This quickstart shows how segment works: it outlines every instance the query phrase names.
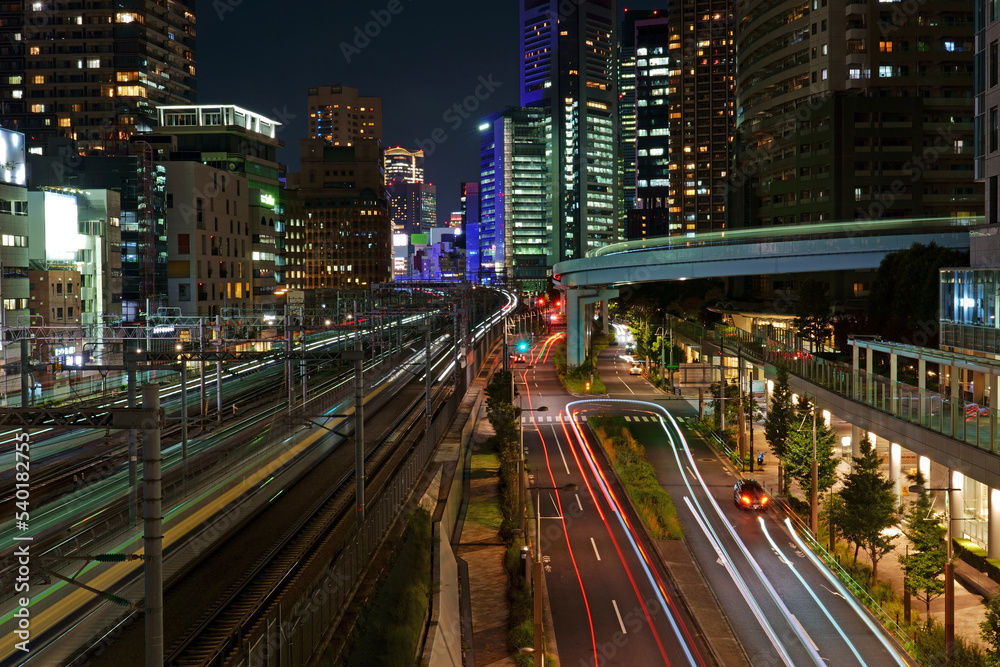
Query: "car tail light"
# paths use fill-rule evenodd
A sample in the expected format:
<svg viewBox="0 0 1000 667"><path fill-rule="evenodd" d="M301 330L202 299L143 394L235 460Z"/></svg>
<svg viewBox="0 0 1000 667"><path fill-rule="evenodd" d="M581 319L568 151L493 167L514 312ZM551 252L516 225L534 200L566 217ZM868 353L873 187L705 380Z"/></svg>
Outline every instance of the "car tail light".
<svg viewBox="0 0 1000 667"><path fill-rule="evenodd" d="M742 503L746 504L750 504L750 499L749 497L744 495L741 498Z"/></svg>
<svg viewBox="0 0 1000 667"><path fill-rule="evenodd" d="M763 496L761 499L761 503L762 505L766 505L768 502L768 498L767 496Z"/></svg>

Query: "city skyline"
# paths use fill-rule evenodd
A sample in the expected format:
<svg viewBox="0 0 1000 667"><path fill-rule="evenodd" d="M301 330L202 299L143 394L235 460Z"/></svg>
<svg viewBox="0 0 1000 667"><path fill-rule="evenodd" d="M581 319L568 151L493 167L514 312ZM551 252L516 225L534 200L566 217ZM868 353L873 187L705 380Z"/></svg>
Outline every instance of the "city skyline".
<svg viewBox="0 0 1000 667"><path fill-rule="evenodd" d="M457 0L439 0L432 11L418 9L408 1L340 6L317 3L309 23L298 21L298 14L265 15L255 5L229 0L215 3L198 0L198 104L237 104L283 123L279 138L286 143L277 158L292 170L298 163L298 138L307 136L307 111L301 95L309 87L343 84L383 98L384 112L383 145L416 149L425 142L426 180L438 187L439 223L444 224L449 211L460 210L460 183L479 178L479 119L519 103L518 4L482 4L472 14ZM240 55L242 67L234 71L231 58L232 34L255 31L265 19L276 36L275 48L248 50ZM288 67L308 45L316 42L329 44L329 53L322 67ZM628 10L664 8L666 1L619 2L619 19ZM415 50L412 35L448 35L447 40L431 40ZM367 27L372 35L367 44L357 35ZM435 129L444 134L445 142L432 142ZM387 8L390 4L402 9L395 15Z"/></svg>

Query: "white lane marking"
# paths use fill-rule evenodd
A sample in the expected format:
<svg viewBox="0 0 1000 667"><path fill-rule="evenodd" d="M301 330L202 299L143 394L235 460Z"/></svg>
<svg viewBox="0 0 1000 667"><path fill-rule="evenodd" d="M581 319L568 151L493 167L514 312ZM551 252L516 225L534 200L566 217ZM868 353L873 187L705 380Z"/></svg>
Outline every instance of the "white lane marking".
<svg viewBox="0 0 1000 667"><path fill-rule="evenodd" d="M810 643L815 651L818 653L818 647L815 642L809 634L805 631L804 627L795 615L791 614L791 619L800 631Z"/></svg>
<svg viewBox="0 0 1000 667"><path fill-rule="evenodd" d="M593 537L589 538L591 539L592 544L596 557L598 561L602 561L595 541Z"/></svg>
<svg viewBox="0 0 1000 667"><path fill-rule="evenodd" d="M635 393L631 388L627 382L622 378L619 378L630 392L634 395L635 395Z"/></svg>
<svg viewBox="0 0 1000 667"><path fill-rule="evenodd" d="M570 474L567 461L563 452L557 433L555 426L552 426L553 436L555 440L567 474Z"/></svg>
<svg viewBox="0 0 1000 667"><path fill-rule="evenodd" d="M618 618L621 630L623 634L627 634L627 631L624 625L623 620L621 615L617 604L614 598L612 601L616 614Z"/></svg>
<svg viewBox="0 0 1000 667"><path fill-rule="evenodd" d="M578 503L578 505L580 512L584 512L583 511L582 503L578 494L574 494Z"/></svg>

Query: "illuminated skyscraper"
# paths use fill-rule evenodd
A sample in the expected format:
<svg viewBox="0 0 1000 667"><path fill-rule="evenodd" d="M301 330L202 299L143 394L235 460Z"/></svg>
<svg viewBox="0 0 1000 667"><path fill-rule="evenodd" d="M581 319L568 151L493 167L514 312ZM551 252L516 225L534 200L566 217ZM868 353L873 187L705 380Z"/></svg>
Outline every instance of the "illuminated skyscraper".
<svg viewBox="0 0 1000 667"><path fill-rule="evenodd" d="M548 119L552 193L554 254L550 262L583 256L588 250L606 245L618 239L617 155L616 151L618 104L615 56L616 0L586 0L570 3L553 0L520 0L520 106L544 109Z"/></svg>
<svg viewBox="0 0 1000 667"><path fill-rule="evenodd" d="M734 123L733 80L735 63L732 33L732 18L728 0L678 0L667 9L627 13L622 34L623 56L628 45L634 50L635 186L636 209L628 212L626 235L631 239L723 229L726 223L726 204Z"/></svg>
<svg viewBox="0 0 1000 667"><path fill-rule="evenodd" d="M352 146L362 140L382 140L382 97L361 96L357 89L339 84L309 88L308 93L309 127L309 137L323 139L332 146Z"/></svg>
<svg viewBox="0 0 1000 667"><path fill-rule="evenodd" d="M481 140L481 177L480 188L481 220L479 234L480 265L484 281L512 279L527 291L543 291L548 285L549 267L555 262L554 255L557 246L552 229L549 193L551 188L546 151L548 119L545 110L533 108L511 108L485 118L480 124Z"/></svg>
<svg viewBox="0 0 1000 667"><path fill-rule="evenodd" d="M391 183L395 180L411 183L424 183L424 154L423 150L410 151L401 147L387 148L385 153L387 182Z"/></svg>
<svg viewBox="0 0 1000 667"><path fill-rule="evenodd" d="M192 104L196 97L195 0L139 0L128 2L61 2L53 0L24 0L0 3L0 111L0 119L6 127L26 133L28 153L43 154L51 137L66 137L77 141L80 150L114 152L111 145L127 139L134 132L155 128L157 108L162 105Z"/></svg>
<svg viewBox="0 0 1000 667"><path fill-rule="evenodd" d="M861 219L944 217L963 217L983 212L983 188L973 180L974 150L974 2L924 0L903 11L899 2L817 2L744 0L735 4L736 47L740 55L736 77L737 133L730 215L731 226L764 226ZM998 116L993 106L992 152L997 150ZM980 127L979 138L987 134L987 127Z"/></svg>

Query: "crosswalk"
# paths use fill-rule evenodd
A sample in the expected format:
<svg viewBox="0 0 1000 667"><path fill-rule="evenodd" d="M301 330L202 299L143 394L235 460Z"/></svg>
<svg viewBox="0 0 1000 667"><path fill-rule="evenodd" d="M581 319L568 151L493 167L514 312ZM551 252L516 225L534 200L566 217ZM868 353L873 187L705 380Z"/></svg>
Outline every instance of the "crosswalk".
<svg viewBox="0 0 1000 667"><path fill-rule="evenodd" d="M554 416L550 415L544 416L531 416L522 414L522 423L568 423L573 420L568 417L561 414ZM575 421L578 423L587 422L587 415L577 415Z"/></svg>
<svg viewBox="0 0 1000 667"><path fill-rule="evenodd" d="M529 423L560 423L573 421L571 418L562 414L557 415L533 416L522 414L521 422L526 424ZM624 419L630 422L650 422L659 423L659 418L647 415L640 415L638 416L625 416ZM587 415L577 415L574 420L578 423L587 422Z"/></svg>

